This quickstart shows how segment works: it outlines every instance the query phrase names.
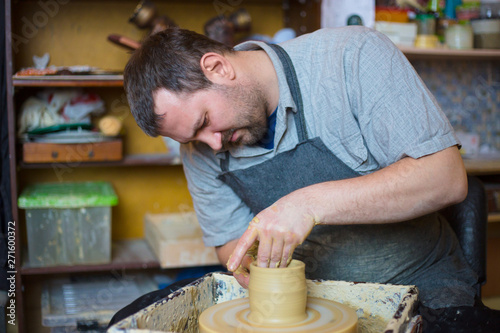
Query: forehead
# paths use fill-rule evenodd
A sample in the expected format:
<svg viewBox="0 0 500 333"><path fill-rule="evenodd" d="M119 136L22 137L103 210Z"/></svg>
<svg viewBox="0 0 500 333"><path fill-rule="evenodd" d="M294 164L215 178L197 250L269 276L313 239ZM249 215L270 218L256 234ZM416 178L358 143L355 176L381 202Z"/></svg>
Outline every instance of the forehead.
<svg viewBox="0 0 500 333"><path fill-rule="evenodd" d="M180 107L182 103L185 99L185 94L175 93L163 88L161 88L154 91L152 97L153 95L154 107L154 114L161 115L165 114L168 109L173 108Z"/></svg>
<svg viewBox="0 0 500 333"><path fill-rule="evenodd" d="M188 99L182 94L174 93L165 89L159 89L153 92L154 109L154 113L161 117L158 119L159 127L159 134L162 136L167 136L178 141L185 141L182 133L186 133L191 125L188 124L193 121L189 119L192 112L185 112L188 110L193 111L188 107Z"/></svg>
<svg viewBox="0 0 500 333"><path fill-rule="evenodd" d="M159 134L163 136L167 136L177 141L184 142L191 140L198 123L202 120L204 112L209 108L210 100L210 93L207 91L199 91L192 93L175 93L162 88L153 93L154 107L154 113L161 117L159 120Z"/></svg>

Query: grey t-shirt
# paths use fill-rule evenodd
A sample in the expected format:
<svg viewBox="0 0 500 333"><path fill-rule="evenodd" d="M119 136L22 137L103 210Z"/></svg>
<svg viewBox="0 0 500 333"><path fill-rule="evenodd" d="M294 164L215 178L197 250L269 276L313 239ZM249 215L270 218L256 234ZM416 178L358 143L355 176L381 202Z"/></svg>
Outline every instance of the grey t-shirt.
<svg viewBox="0 0 500 333"><path fill-rule="evenodd" d="M319 30L281 44L293 62L301 89L307 130L310 138L320 137L329 149L349 167L362 174L367 174L387 166L407 156L417 158L437 152L458 143L449 122L433 97L405 57L384 35L363 26ZM246 229L253 216L250 210L230 188L217 178L220 171L220 159L225 157L224 152L215 152L203 143L190 143L181 146L181 154L188 185L207 246L218 246L240 237ZM278 75L280 99L277 113L274 149L242 146L231 150L230 170L243 169L270 159L277 154L294 148L298 142L293 116L286 108L291 108L295 113L295 106L279 58L269 46L261 42L247 42L236 46L237 50L263 49L270 57Z"/></svg>

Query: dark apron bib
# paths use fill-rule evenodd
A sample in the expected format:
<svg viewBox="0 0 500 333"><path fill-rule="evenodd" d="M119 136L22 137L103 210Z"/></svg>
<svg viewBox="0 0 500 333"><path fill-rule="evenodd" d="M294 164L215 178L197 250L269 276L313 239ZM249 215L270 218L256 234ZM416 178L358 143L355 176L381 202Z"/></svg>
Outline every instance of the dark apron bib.
<svg viewBox="0 0 500 333"><path fill-rule="evenodd" d="M428 283L438 288L443 288L433 272L428 272L432 265L442 257L454 252L457 247L450 228L437 214L431 214L420 218L400 223L369 225L348 225L342 226L316 225L306 240L294 251L294 258L304 261L306 265L306 276L311 279L319 278L324 279L366 282L426 285L421 281L427 275L432 276ZM352 178L361 175L349 167L329 150L319 137L309 139L307 132L300 89L293 65L287 53L278 45L270 45L277 53L283 65L287 79L297 110L293 116L299 141L295 148L277 155L271 159L249 168L229 171L230 154L226 151L226 157L220 161L222 173L217 177L226 184L246 203L253 213L257 214L284 196L298 189L322 182ZM443 267L447 276L454 271L453 267ZM419 284L414 281L414 276L418 276ZM459 277L451 276L452 280ZM419 275L418 272L427 272ZM436 274L441 275L441 270Z"/></svg>

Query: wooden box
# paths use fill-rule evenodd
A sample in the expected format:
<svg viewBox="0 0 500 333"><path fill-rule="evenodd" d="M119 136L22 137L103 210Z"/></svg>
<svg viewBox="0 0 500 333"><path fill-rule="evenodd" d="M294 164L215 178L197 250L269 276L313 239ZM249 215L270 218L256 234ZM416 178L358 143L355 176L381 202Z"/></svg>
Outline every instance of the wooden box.
<svg viewBox="0 0 500 333"><path fill-rule="evenodd" d="M183 212L185 213L162 214L146 214L144 222L145 237L147 242L159 261L161 267L165 268L216 265L219 263L214 247L206 247L202 240L202 232L194 212Z"/></svg>
<svg viewBox="0 0 500 333"><path fill-rule="evenodd" d="M28 142L23 144L23 162L28 163L72 162L109 161L117 161L123 159L122 146L122 140L118 139L117 140L89 143L61 144L63 143L48 143Z"/></svg>

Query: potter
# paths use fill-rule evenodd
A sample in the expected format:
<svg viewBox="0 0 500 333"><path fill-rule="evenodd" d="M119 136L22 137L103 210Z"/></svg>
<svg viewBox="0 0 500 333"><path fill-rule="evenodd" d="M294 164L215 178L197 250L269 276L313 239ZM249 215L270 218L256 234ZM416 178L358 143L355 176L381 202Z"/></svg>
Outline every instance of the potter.
<svg viewBox="0 0 500 333"><path fill-rule="evenodd" d="M283 270L292 256L305 262L307 278L414 285L419 288L422 305L434 309L473 305L477 278L465 261L455 236L447 221L435 212L465 198L467 190L466 173L457 147L458 141L449 122L434 99L403 54L382 34L364 27L348 27L336 29L322 29L276 46L253 40L230 48L186 29L171 29L149 36L132 56L125 69L124 84L132 114L143 131L151 136L167 136L181 142L181 158L206 246L215 246L220 263L226 264L241 284L247 286L253 275L247 271L251 262L247 252L258 241L256 261L258 267Z"/></svg>

